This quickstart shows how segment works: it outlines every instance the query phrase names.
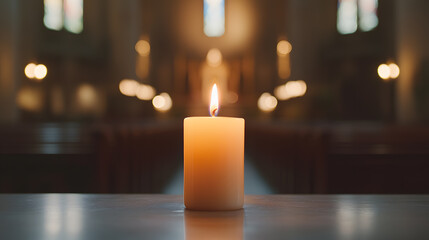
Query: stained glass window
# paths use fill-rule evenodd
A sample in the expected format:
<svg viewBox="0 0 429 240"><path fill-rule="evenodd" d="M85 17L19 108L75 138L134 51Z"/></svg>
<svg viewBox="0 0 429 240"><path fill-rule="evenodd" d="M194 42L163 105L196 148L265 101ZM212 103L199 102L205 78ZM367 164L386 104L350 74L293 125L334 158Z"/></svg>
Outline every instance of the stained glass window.
<svg viewBox="0 0 429 240"><path fill-rule="evenodd" d="M337 29L339 33L344 34L349 34L354 33L357 29L357 0L339 0L338 4L337 17Z"/></svg>
<svg viewBox="0 0 429 240"><path fill-rule="evenodd" d="M213 37L218 37L223 35L225 31L225 11L224 0L204 0L204 32L206 36Z"/></svg>
<svg viewBox="0 0 429 240"><path fill-rule="evenodd" d="M44 0L44 24L48 29L60 31L63 28L69 32L77 34L82 32L83 28L83 0Z"/></svg>
<svg viewBox="0 0 429 240"><path fill-rule="evenodd" d="M362 31L366 32L374 29L378 24L378 18L377 14L378 4L378 0L338 0L337 19L337 29L339 33L344 34L350 34L356 32L358 28Z"/></svg>
<svg viewBox="0 0 429 240"><path fill-rule="evenodd" d="M44 24L48 29L55 30L61 30L63 25L62 8L62 0L44 0Z"/></svg>
<svg viewBox="0 0 429 240"><path fill-rule="evenodd" d="M378 24L377 7L378 9L378 0L359 0L359 29L362 31L367 32L365 31L370 31L375 28Z"/></svg>

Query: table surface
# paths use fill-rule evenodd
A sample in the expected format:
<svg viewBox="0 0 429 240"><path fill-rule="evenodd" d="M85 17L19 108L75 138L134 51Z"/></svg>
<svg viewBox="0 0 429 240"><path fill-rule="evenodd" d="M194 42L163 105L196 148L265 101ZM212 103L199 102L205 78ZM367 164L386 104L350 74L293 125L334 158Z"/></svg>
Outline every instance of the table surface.
<svg viewBox="0 0 429 240"><path fill-rule="evenodd" d="M429 195L268 195L246 196L244 209L236 211L216 212L201 212L186 210L183 204L183 196L167 195L154 195L136 194L132 195L76 194L0 194L0 239L176 239L345 239L429 239Z"/></svg>

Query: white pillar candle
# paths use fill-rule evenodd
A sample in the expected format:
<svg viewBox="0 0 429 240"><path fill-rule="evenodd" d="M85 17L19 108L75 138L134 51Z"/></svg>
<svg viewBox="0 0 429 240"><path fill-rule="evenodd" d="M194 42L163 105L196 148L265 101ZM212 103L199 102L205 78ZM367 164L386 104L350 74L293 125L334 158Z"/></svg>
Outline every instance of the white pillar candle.
<svg viewBox="0 0 429 240"><path fill-rule="evenodd" d="M189 117L184 119L184 201L186 208L194 210L233 210L243 208L244 192L244 118L218 117L214 117L218 110L217 100L216 85L214 85L210 110L212 117Z"/></svg>

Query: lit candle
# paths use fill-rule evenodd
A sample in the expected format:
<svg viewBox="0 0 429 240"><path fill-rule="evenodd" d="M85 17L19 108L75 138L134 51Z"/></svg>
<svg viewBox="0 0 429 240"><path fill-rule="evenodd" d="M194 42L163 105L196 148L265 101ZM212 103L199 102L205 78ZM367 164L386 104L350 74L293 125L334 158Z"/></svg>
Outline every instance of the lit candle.
<svg viewBox="0 0 429 240"><path fill-rule="evenodd" d="M186 208L193 210L232 210L243 208L244 190L244 118L216 117L219 108L216 84L213 87L210 108L211 117L189 117L184 119L184 201Z"/></svg>

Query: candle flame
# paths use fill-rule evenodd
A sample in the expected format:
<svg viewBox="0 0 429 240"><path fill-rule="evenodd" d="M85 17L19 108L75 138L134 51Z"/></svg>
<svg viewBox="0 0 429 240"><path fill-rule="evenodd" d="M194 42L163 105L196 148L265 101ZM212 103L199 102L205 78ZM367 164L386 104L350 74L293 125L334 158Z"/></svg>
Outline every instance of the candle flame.
<svg viewBox="0 0 429 240"><path fill-rule="evenodd" d="M214 84L212 90L210 106L210 115L213 117L215 117L218 113L219 108L218 93L216 84Z"/></svg>

